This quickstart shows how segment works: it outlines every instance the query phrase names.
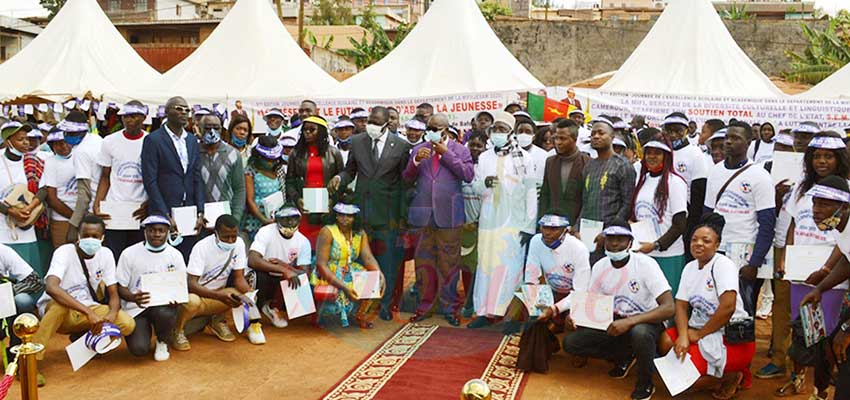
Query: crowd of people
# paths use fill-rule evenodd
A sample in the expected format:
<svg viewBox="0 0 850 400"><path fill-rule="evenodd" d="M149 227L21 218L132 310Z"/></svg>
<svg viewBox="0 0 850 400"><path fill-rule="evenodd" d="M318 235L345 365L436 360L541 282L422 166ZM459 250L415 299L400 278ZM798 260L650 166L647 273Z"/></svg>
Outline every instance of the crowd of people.
<svg viewBox="0 0 850 400"><path fill-rule="evenodd" d="M687 353L703 377L691 389L710 388L715 398L727 399L759 378L791 377L775 393L780 396L803 392L807 367L815 370L816 398L826 398L830 384L836 386L836 398L850 397L850 366L846 362L850 328L846 282L850 274L850 157L847 134L822 129L813 121L779 130L767 121L707 120L700 128L682 112L672 112L655 128L636 115L628 122L615 115L586 116L576 98L570 116L547 123L532 120L519 103L477 114L466 131L425 102L406 123L392 107L358 108L331 121L319 115L316 103L305 99L294 116L273 108L263 114L267 132L256 132L242 108L224 116L174 97L165 106L163 117L146 126L147 107L138 101L127 102L96 135L85 112L73 109L59 122L7 120L0 129L3 141L0 214L0 278L12 282L17 312L37 313L43 322L33 341L45 344L58 333L75 339L89 331L123 337L131 354L167 361L170 350L189 351L193 323L227 342L237 340L226 318L234 308L245 307L244 321L236 321L252 344L266 343L262 322L284 329L289 323L282 288L309 285L318 311L310 317L318 327L334 324L370 329L377 320L392 321L412 298L409 321L416 324L438 315L452 325L476 329L498 325L506 335L537 323L556 333L567 331L561 346L579 368L591 357L611 361L610 378L623 379L635 368L637 377L631 399L649 399L655 391L653 359L672 351L682 359ZM613 322L604 330L575 325L569 313L578 291L613 296ZM830 246L833 255L803 282L783 280L786 245ZM187 275L188 302L149 306L150 294L142 290L143 275L171 271ZM811 348L802 339L799 308L822 302L830 336ZM556 301L533 319L514 294L525 284L549 285ZM771 364L754 367L756 314L772 317ZM803 153L800 179L774 183L771 173L776 152ZM381 297L361 300L352 276L359 271L379 271ZM112 227L110 209L121 203L140 205L131 212L141 229ZM179 231L174 209L195 206L194 231ZM307 189L327 189L328 208L320 212L305 202ZM210 221L205 216L205 204L227 202L230 211ZM404 288L405 265L413 259L417 284L409 291ZM647 241L633 226L650 226L656 237ZM758 278L764 269L774 272L772 281Z"/></svg>

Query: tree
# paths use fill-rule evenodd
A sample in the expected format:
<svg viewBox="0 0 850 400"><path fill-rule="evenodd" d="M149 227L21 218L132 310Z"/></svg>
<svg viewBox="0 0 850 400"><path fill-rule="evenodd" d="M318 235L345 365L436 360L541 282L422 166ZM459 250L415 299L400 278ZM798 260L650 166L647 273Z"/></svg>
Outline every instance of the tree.
<svg viewBox="0 0 850 400"><path fill-rule="evenodd" d="M374 16L369 17L364 13L364 17L360 24L360 26L367 30L371 36L371 42L365 33L359 41L353 38L348 38L354 48L352 49L341 49L337 51L340 54L354 62L358 69L363 69L379 61L395 48L406 36L413 28L415 24L401 24L396 31L396 36L394 40L390 39L382 27L374 20Z"/></svg>
<svg viewBox="0 0 850 400"><path fill-rule="evenodd" d="M834 18L830 18L827 28L823 30L815 29L801 23L803 34L809 43L801 55L792 51L786 51L786 55L790 60L791 72L785 73L785 80L810 84L816 84L824 79L842 67L850 61L850 12L842 10Z"/></svg>
<svg viewBox="0 0 850 400"><path fill-rule="evenodd" d="M48 19L52 19L61 8L65 4L66 0L39 0L41 6L49 11L49 15Z"/></svg>
<svg viewBox="0 0 850 400"><path fill-rule="evenodd" d="M493 1L482 0L478 5L480 10L482 14L489 23L495 20L497 16L508 16L512 15L512 11L509 7L503 6Z"/></svg>
<svg viewBox="0 0 850 400"><path fill-rule="evenodd" d="M351 12L352 7L351 0L319 0L314 7L312 16L310 20L312 25L351 25L355 23L355 19Z"/></svg>
<svg viewBox="0 0 850 400"><path fill-rule="evenodd" d="M720 14L721 18L731 20L750 20L754 19L754 15L748 13L745 5L739 5L733 2L729 7L721 11Z"/></svg>

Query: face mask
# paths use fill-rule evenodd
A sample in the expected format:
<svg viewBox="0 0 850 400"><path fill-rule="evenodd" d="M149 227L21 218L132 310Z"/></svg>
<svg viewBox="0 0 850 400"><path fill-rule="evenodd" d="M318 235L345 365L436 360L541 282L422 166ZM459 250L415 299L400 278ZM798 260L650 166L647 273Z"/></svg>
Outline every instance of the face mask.
<svg viewBox="0 0 850 400"><path fill-rule="evenodd" d="M167 244L167 242L165 242L161 245L157 247L155 247L149 243L150 242L145 241L144 246L149 251L157 253L162 251L166 248Z"/></svg>
<svg viewBox="0 0 850 400"><path fill-rule="evenodd" d="M177 234L173 234L169 233L167 240L167 243L173 247L177 247L178 246L182 243L183 239L182 234L181 236L178 232Z"/></svg>
<svg viewBox="0 0 850 400"><path fill-rule="evenodd" d="M247 139L241 139L237 137L233 136L231 140L232 140L232 144L237 147L244 147L247 143Z"/></svg>
<svg viewBox="0 0 850 400"><path fill-rule="evenodd" d="M606 249L605 251L605 255L612 261L616 262L624 260L629 257L629 249L627 248L623 250L618 252L612 252Z"/></svg>
<svg viewBox="0 0 850 400"><path fill-rule="evenodd" d="M48 144L46 143L40 145L39 150L45 152L51 152L51 150Z"/></svg>
<svg viewBox="0 0 850 400"><path fill-rule="evenodd" d="M21 157L25 154L13 147L15 146L10 146L6 149L8 149L10 153L18 157Z"/></svg>
<svg viewBox="0 0 850 400"><path fill-rule="evenodd" d="M86 254L90 256L94 256L102 247L102 242L100 239L92 238L79 238L79 248Z"/></svg>
<svg viewBox="0 0 850 400"><path fill-rule="evenodd" d="M68 154L64 156L57 154L55 154L55 158L56 157L60 159L64 159L66 160L71 158L71 153L68 153Z"/></svg>
<svg viewBox="0 0 850 400"><path fill-rule="evenodd" d="M284 163L288 163L289 157L289 155L283 154L281 157L281 158Z"/></svg>
<svg viewBox="0 0 850 400"><path fill-rule="evenodd" d="M507 144L508 140L508 133L492 133L490 139L493 144L496 148L500 148Z"/></svg>
<svg viewBox="0 0 850 400"><path fill-rule="evenodd" d="M347 145L351 143L352 137L348 137L347 139L338 139L337 142L338 145Z"/></svg>
<svg viewBox="0 0 850 400"><path fill-rule="evenodd" d="M382 136L383 132L383 126L378 125L374 124L368 124L366 127L366 131L368 136L374 140Z"/></svg>
<svg viewBox="0 0 850 400"><path fill-rule="evenodd" d="M256 161L258 167L265 170L270 170L274 169L276 163L272 161L267 159L260 159Z"/></svg>
<svg viewBox="0 0 850 400"><path fill-rule="evenodd" d="M533 135L521 134L520 133L517 137L517 141L519 145L519 146L524 148L528 147L532 144L534 137Z"/></svg>
<svg viewBox="0 0 850 400"><path fill-rule="evenodd" d="M275 136L275 137L279 136L282 132L282 127L278 127L278 128L273 130L269 130L267 134L271 136Z"/></svg>
<svg viewBox="0 0 850 400"><path fill-rule="evenodd" d="M843 207L840 207L829 217L822 221L821 223L817 224L818 229L822 231L830 231L836 228L840 224L841 220L841 212Z"/></svg>
<svg viewBox="0 0 850 400"><path fill-rule="evenodd" d="M207 132L205 132L202 139L204 144L209 145L211 145L217 143L221 140L221 136L219 131L214 129Z"/></svg>
<svg viewBox="0 0 850 400"><path fill-rule="evenodd" d="M557 239L550 244L546 246L553 250L558 248L563 242L563 240L567 232L566 231Z"/></svg>
<svg viewBox="0 0 850 400"><path fill-rule="evenodd" d="M439 142L442 140L442 136L440 132L438 131L427 131L425 136L425 140L428 141L435 143Z"/></svg>
<svg viewBox="0 0 850 400"><path fill-rule="evenodd" d="M76 146L76 145L80 144L83 139L83 135L76 136L66 135L64 138L65 142L72 146Z"/></svg>
<svg viewBox="0 0 850 400"><path fill-rule="evenodd" d="M662 171L663 169L663 164L659 164L654 167L651 167L649 164L645 162L644 164L646 165L648 171L649 171L652 173L658 173Z"/></svg>
<svg viewBox="0 0 850 400"><path fill-rule="evenodd" d="M236 248L236 242L232 243L227 243L220 240L216 234L216 243L219 248L224 251L230 251Z"/></svg>
<svg viewBox="0 0 850 400"><path fill-rule="evenodd" d="M293 227L280 227L279 225L279 232L286 238L291 238L297 230L298 228L297 226Z"/></svg>

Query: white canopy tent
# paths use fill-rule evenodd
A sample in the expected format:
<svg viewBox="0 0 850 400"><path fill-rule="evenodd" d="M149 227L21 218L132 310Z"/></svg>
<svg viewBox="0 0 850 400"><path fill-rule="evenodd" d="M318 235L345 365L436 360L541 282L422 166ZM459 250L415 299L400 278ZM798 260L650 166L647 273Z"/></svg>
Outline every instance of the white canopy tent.
<svg viewBox="0 0 850 400"><path fill-rule="evenodd" d="M298 46L284 27L267 0L239 0L208 38L188 57L163 75L162 79L151 90L141 93L140 97L146 102L162 104L172 95L184 96L190 103L205 104L220 102L251 99L256 100L290 98L319 95L331 92L339 83L311 60Z"/></svg>
<svg viewBox="0 0 850 400"><path fill-rule="evenodd" d="M843 67L807 91L798 95L799 98L812 99L850 99L850 64Z"/></svg>
<svg viewBox="0 0 850 400"><path fill-rule="evenodd" d="M87 92L98 98L105 93L129 94L153 82L161 76L140 57L120 34L103 12L95 0L69 0L42 32L20 52L9 60L0 65L0 100L7 101L22 98L41 98L55 101L70 97L83 97Z"/></svg>
<svg viewBox="0 0 850 400"><path fill-rule="evenodd" d="M602 91L704 96L773 97L786 96L759 69L736 43L709 0L679 0L669 4L647 35L614 76L601 87Z"/></svg>
<svg viewBox="0 0 850 400"><path fill-rule="evenodd" d="M388 99L533 89L544 87L503 45L481 14L474 0L436 0L415 27L399 45L383 59L342 83L336 97L364 99Z"/></svg>

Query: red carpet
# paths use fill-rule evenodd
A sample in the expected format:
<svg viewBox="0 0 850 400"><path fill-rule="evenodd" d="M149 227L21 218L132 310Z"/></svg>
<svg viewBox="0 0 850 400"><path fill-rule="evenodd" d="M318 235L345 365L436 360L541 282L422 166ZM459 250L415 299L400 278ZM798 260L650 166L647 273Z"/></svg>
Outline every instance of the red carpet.
<svg viewBox="0 0 850 400"><path fill-rule="evenodd" d="M369 399L384 400L404 398L443 399L457 400L464 383L471 379L481 378L488 382L493 392L493 399L518 399L526 380L524 374L514 368L518 347L518 337L504 337L499 332L408 324L356 368L323 398L326 399Z"/></svg>

